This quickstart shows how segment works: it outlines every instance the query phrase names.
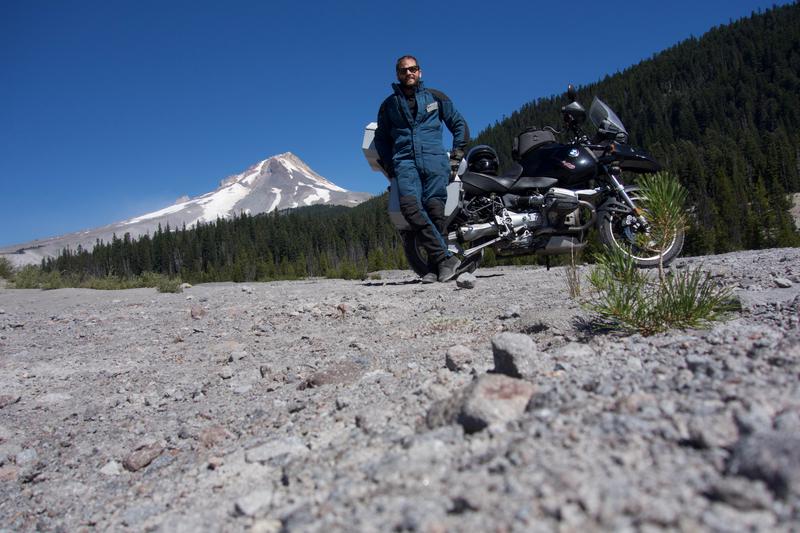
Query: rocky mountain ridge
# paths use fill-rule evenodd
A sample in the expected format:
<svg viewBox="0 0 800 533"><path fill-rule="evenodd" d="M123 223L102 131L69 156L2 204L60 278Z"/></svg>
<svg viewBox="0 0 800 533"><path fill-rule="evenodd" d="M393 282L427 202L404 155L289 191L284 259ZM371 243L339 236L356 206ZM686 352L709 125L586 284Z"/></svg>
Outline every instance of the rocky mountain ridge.
<svg viewBox="0 0 800 533"><path fill-rule="evenodd" d="M677 260L675 269L702 267L721 283L732 286L743 309L708 329L670 332L649 337L591 330L588 311L567 296L563 270L525 267L478 269L472 290L449 284L420 285L409 272L381 272L381 280L353 281L320 279L241 285L228 283L197 285L180 294L160 294L150 289L108 292L73 289L46 291L0 289L0 529L18 530L279 531L793 531L800 520L800 249L774 249Z"/></svg>
<svg viewBox="0 0 800 533"><path fill-rule="evenodd" d="M289 151L261 161L251 166L243 172L223 179L214 191L193 198L183 197L170 206L153 212L101 227L11 246L0 249L0 256L7 257L14 265L37 264L45 257L54 256L67 247L75 250L79 246L90 251L98 239L109 243L114 235L121 238L128 233L134 238L148 233L152 235L159 226L165 229L168 224L171 228L190 227L199 222L213 222L217 217L226 218L242 213L254 215L279 210L319 204L354 206L371 197L368 193L351 192L338 186L317 173L298 157Z"/></svg>

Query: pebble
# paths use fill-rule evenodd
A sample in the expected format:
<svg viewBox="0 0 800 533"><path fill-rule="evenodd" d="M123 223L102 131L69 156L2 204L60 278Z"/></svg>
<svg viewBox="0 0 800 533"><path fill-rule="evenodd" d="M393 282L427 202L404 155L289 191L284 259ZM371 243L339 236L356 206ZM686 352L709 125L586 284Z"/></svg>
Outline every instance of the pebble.
<svg viewBox="0 0 800 533"><path fill-rule="evenodd" d="M445 365L450 371L459 372L466 370L473 362L475 355L471 349L462 345L456 345L449 348L446 353L445 360Z"/></svg>
<svg viewBox="0 0 800 533"><path fill-rule="evenodd" d="M755 483L740 477L726 477L718 480L708 489L707 494L712 500L721 501L739 510L746 510L767 509L771 507L772 503L771 495L764 484L759 482Z"/></svg>
<svg viewBox="0 0 800 533"><path fill-rule="evenodd" d="M0 410L6 407L14 404L20 401L21 396L16 394L5 394L0 396Z"/></svg>
<svg viewBox="0 0 800 533"><path fill-rule="evenodd" d="M521 315L521 306L514 304L505 309L499 316L500 319L505 320L515 318L519 318Z"/></svg>
<svg viewBox="0 0 800 533"><path fill-rule="evenodd" d="M299 412L305 409L307 405L306 401L299 399L295 399L289 403L288 408L288 412L291 414Z"/></svg>
<svg viewBox="0 0 800 533"><path fill-rule="evenodd" d="M271 440L259 446L250 449L245 452L245 460L249 463L266 463L272 459L284 456L303 456L309 453L309 451L303 440L297 437L285 437Z"/></svg>
<svg viewBox="0 0 800 533"><path fill-rule="evenodd" d="M477 283L477 278L473 274L467 273L462 273L456 280L456 284L459 288L466 289L474 289Z"/></svg>
<svg viewBox="0 0 800 533"><path fill-rule="evenodd" d="M24 466L35 462L38 458L38 454L35 449L27 448L17 453L15 457L15 462L17 466Z"/></svg>
<svg viewBox="0 0 800 533"><path fill-rule="evenodd" d="M595 350L585 343L574 342L570 342L565 345L555 350L553 354L554 359L561 361L568 361L572 363L580 362L583 363L593 363L596 356ZM639 360L634 357L629 357L628 360Z"/></svg>
<svg viewBox="0 0 800 533"><path fill-rule="evenodd" d="M311 375L307 382L307 387L318 387L328 385L349 383L353 382L365 372L365 366L353 360L348 360L333 364Z"/></svg>
<svg viewBox="0 0 800 533"><path fill-rule="evenodd" d="M163 449L160 445L156 444L142 447L130 453L123 461L123 465L127 471L135 472L147 466L162 453Z"/></svg>
<svg viewBox="0 0 800 533"><path fill-rule="evenodd" d="M206 311L202 306L198 305L194 305L191 307L190 314L192 319L198 320L202 318L202 317L206 315Z"/></svg>
<svg viewBox="0 0 800 533"><path fill-rule="evenodd" d="M198 440L205 448L211 448L220 444L233 436L227 429L220 425L214 425L202 429L198 435Z"/></svg>
<svg viewBox="0 0 800 533"><path fill-rule="evenodd" d="M235 510L238 514L251 517L256 515L261 510L271 505L273 498L273 490L269 489L260 489L238 499L235 503Z"/></svg>
<svg viewBox="0 0 800 533"><path fill-rule="evenodd" d="M110 461L104 466L100 469L100 473L106 476L116 476L122 474L122 468L120 464L115 460Z"/></svg>
<svg viewBox="0 0 800 533"><path fill-rule="evenodd" d="M640 359L636 357L630 357L626 359L626 367L631 371L635 372L639 372L643 370L643 365Z"/></svg>
<svg viewBox="0 0 800 533"><path fill-rule="evenodd" d="M793 284L789 279L782 277L778 277L780 278L775 278L774 281L775 285L780 288L790 288L794 285Z"/></svg>
<svg viewBox="0 0 800 533"><path fill-rule="evenodd" d="M341 410L347 407L352 403L352 399L346 396L337 396L335 400L335 406L337 410Z"/></svg>
<svg viewBox="0 0 800 533"><path fill-rule="evenodd" d="M249 528L249 533L280 533L283 529L283 524L280 520L272 519L258 519L260 520L255 520L250 529Z"/></svg>

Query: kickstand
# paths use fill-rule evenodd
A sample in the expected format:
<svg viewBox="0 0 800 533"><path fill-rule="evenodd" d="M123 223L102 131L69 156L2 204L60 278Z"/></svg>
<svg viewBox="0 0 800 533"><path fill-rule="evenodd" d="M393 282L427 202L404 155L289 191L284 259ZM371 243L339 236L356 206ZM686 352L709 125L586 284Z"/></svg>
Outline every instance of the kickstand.
<svg viewBox="0 0 800 533"><path fill-rule="evenodd" d="M550 256L548 255L546 256L545 257L545 262L547 271L551 270L550 269L551 264L550 263Z"/></svg>

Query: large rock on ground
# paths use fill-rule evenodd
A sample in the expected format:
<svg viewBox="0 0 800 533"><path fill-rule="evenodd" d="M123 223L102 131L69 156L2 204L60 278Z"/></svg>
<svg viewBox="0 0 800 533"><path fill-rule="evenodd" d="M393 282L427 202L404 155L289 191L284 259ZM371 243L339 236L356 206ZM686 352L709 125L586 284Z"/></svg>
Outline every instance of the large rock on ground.
<svg viewBox="0 0 800 533"><path fill-rule="evenodd" d="M535 387L529 382L499 374L487 374L480 377L460 392L448 399L438 402L431 407L425 420L430 428L453 423L459 423L467 433L473 433L493 425L501 425L517 419L523 414L530 399L535 391Z"/></svg>
<svg viewBox="0 0 800 533"><path fill-rule="evenodd" d="M532 379L538 372L537 363L540 354L533 340L527 335L516 333L505 332L497 335L492 339L492 345L495 368L494 372L517 378Z"/></svg>

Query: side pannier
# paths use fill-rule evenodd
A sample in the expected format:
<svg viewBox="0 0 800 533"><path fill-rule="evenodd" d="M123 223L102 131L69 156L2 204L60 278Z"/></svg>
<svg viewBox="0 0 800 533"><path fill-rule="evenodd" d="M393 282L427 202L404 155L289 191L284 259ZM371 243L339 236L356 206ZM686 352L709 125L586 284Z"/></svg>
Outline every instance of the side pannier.
<svg viewBox="0 0 800 533"><path fill-rule="evenodd" d="M513 140L512 149L512 156L514 160L519 161L529 152L543 145L556 142L555 136L552 132L535 128L529 128L520 134Z"/></svg>

